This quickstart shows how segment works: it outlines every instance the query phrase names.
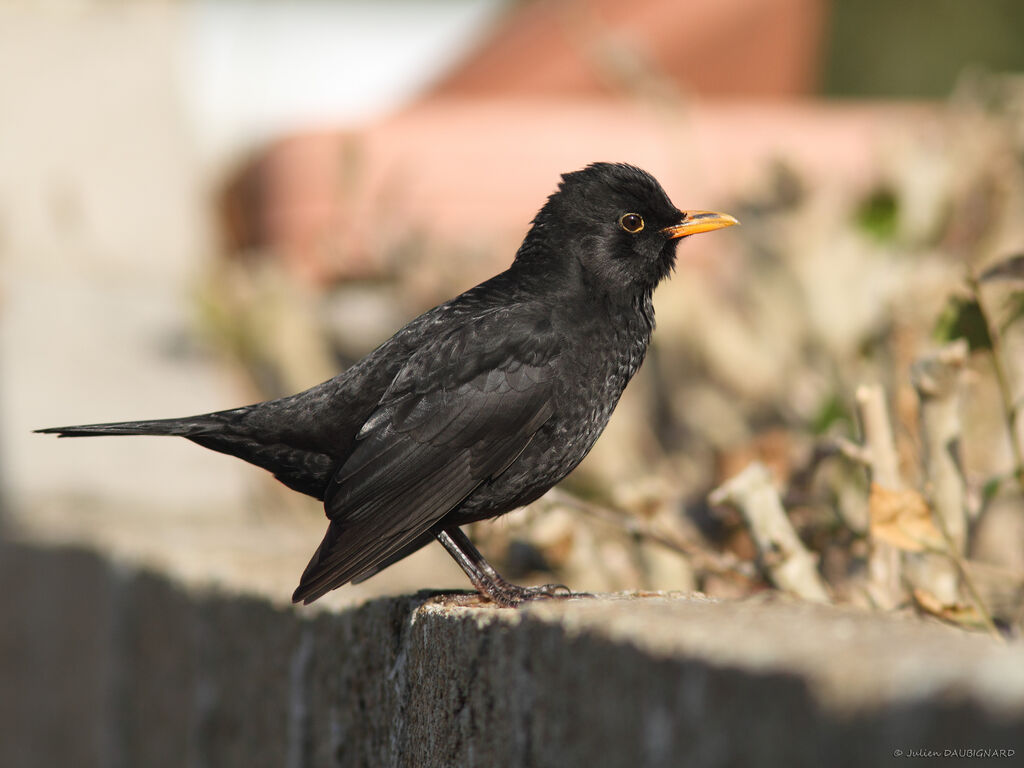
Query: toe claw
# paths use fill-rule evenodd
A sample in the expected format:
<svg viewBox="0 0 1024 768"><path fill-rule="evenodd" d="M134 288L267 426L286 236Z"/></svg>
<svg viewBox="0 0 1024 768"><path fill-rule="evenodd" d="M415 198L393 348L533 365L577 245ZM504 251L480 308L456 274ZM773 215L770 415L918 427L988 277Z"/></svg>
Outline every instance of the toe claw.
<svg viewBox="0 0 1024 768"><path fill-rule="evenodd" d="M571 597L573 594L572 590L567 586L563 584L546 584L538 589L544 594L551 597Z"/></svg>

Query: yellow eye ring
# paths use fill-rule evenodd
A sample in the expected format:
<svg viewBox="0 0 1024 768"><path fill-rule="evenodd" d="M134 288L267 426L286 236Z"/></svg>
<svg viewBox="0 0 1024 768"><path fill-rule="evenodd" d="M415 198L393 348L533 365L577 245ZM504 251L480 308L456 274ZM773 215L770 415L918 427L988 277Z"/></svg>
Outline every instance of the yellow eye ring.
<svg viewBox="0 0 1024 768"><path fill-rule="evenodd" d="M636 234L643 230L645 225L642 217L636 213L626 213L621 216L618 222L621 228L628 233L632 234Z"/></svg>

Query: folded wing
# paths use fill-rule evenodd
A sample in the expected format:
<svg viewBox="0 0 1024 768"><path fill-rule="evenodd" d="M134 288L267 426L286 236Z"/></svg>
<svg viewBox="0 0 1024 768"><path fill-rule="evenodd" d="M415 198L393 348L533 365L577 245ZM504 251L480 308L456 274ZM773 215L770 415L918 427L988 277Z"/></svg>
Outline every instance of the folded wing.
<svg viewBox="0 0 1024 768"><path fill-rule="evenodd" d="M522 452L553 411L551 396L555 361L533 354L527 363L516 349L475 359L452 354L452 349L488 349L461 334L411 357L360 432L355 449L338 471L327 492L325 504L330 523L326 536L306 569L292 600L309 602L363 574L425 533L480 485L502 473ZM434 387L421 392L426 380Z"/></svg>

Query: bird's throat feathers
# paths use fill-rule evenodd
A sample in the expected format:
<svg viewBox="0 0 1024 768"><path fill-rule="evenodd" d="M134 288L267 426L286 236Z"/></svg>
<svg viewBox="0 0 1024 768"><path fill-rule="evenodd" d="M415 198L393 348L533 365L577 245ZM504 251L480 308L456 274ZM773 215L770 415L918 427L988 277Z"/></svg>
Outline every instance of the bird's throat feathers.
<svg viewBox="0 0 1024 768"><path fill-rule="evenodd" d="M655 288L674 272L679 241L666 239L655 258L642 258L615 246L621 233L591 230L584 226L567 226L568 222L560 221L546 205L536 216L528 233L516 254L511 270L522 281L538 287L570 289L574 286L589 293L602 292L617 304L634 304L649 300Z"/></svg>

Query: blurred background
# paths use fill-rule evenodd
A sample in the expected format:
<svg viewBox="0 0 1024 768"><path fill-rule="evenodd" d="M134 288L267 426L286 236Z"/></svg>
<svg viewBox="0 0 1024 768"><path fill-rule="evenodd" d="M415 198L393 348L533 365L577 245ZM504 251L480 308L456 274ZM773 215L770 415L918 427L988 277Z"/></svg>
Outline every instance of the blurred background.
<svg viewBox="0 0 1024 768"><path fill-rule="evenodd" d="M61 441L29 432L44 426L202 413L295 392L336 374L421 312L503 269L560 174L599 160L631 162L655 174L679 207L730 211L744 226L683 243L676 275L654 296L659 323L651 353L591 456L557 491L531 507L470 532L508 577L525 581L561 581L585 590L669 589L738 597L784 586L743 502L710 504L708 493L756 460L764 465L829 599L894 607L910 604L946 620L1010 631L1020 624L1024 562L1020 408L1024 374L1024 232L1024 6L1015 0L633 0L478 0L110 2L8 3L0 11L0 277L3 442L0 446L5 536L92 546L206 584L248 584L285 601L325 528L322 508L238 461L174 439L138 438ZM441 548L430 548L378 577L330 596L335 605L382 593L467 585ZM864 455L863 386L881 393L896 463L887 485L913 501L883 504L869 486L879 458ZM923 411L939 396L910 372L939 364L956 429L941 447L955 460L940 478ZM952 507L964 524L926 547L885 536L884 507L900 520L922 509L925 539L940 508ZM953 571L951 592L929 576L915 583L907 560L932 553ZM905 562L896 587L881 595L873 568L888 546Z"/></svg>

